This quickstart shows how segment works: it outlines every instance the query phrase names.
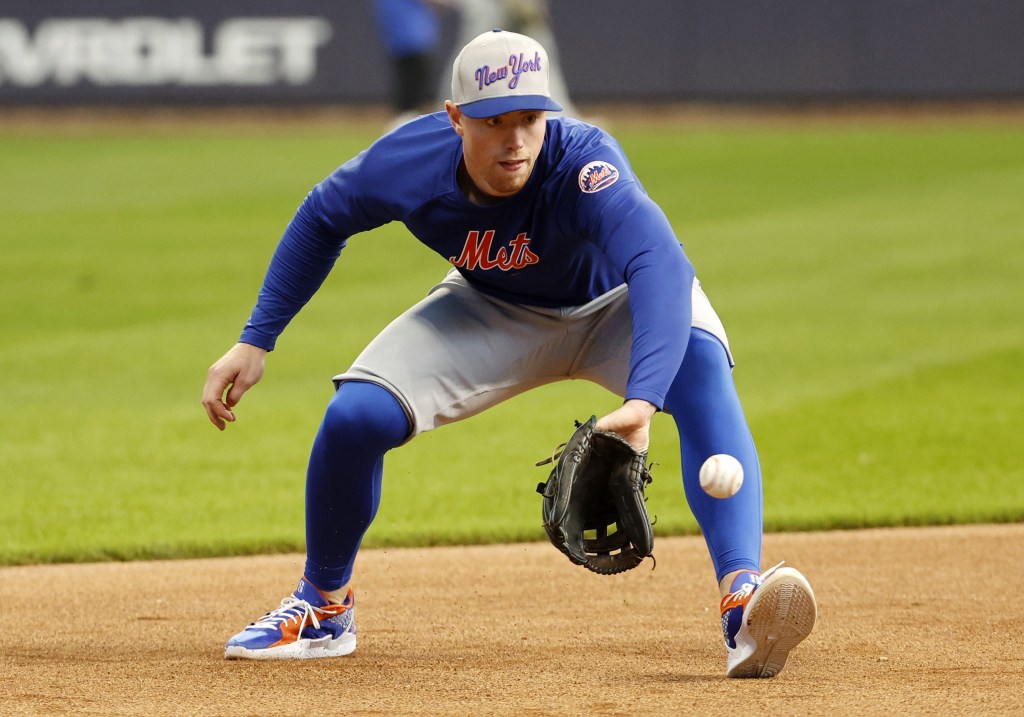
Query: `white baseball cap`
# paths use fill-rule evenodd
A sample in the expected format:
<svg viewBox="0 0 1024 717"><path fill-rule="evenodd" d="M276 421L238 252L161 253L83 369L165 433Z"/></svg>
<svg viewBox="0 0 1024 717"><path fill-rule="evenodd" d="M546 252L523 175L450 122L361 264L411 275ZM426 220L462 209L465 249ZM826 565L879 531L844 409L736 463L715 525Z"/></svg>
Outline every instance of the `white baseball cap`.
<svg viewBox="0 0 1024 717"><path fill-rule="evenodd" d="M452 81L452 100L467 117L478 119L520 110L538 110L561 111L562 107L550 97L549 82L548 54L538 42L524 35L495 29L478 36L463 48L454 61Z"/></svg>

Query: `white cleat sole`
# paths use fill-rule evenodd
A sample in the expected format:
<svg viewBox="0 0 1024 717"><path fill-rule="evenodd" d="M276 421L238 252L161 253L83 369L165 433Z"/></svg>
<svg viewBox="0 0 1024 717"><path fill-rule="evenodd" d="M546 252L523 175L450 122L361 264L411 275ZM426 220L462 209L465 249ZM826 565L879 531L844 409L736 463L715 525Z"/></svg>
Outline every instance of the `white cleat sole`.
<svg viewBox="0 0 1024 717"><path fill-rule="evenodd" d="M254 650L238 646L229 645L225 648L224 655L225 659L275 660L312 659L320 658L339 657L352 654L356 648L356 634L346 633L333 640L329 637L325 637L318 639L301 639L293 643L269 648Z"/></svg>
<svg viewBox="0 0 1024 717"><path fill-rule="evenodd" d="M744 611L743 624L736 639L738 648L730 655L727 678L769 678L775 676L784 668L791 650L807 637L813 629L817 614L816 601L809 583L796 569L780 568L773 573L758 587Z"/></svg>

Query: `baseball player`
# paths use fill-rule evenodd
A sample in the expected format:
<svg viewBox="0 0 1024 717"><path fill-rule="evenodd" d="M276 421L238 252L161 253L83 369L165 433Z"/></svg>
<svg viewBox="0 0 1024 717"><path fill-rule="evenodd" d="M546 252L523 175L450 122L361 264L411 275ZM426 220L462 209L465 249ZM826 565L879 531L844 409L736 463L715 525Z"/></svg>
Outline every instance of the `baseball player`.
<svg viewBox="0 0 1024 717"><path fill-rule="evenodd" d="M235 405L263 375L266 355L288 323L321 285L350 236L396 220L453 266L424 299L389 324L335 381L336 388L312 447L306 486L306 564L294 594L227 641L226 658L285 659L342 656L356 649L352 564L379 505L384 454L430 429L464 419L528 390L557 380L584 379L600 384L624 400L597 421L597 428L619 434L639 450L647 451L651 418L659 409L671 414L679 430L685 495L706 539L722 595L721 611L729 677L770 677L782 669L792 648L811 632L817 611L811 586L796 569L775 567L761 574L762 494L759 461L733 382L728 339L663 211L649 198L619 144L603 130L576 120L547 115L562 108L550 95L548 58L541 44L524 35L496 30L480 35L463 48L453 64L452 97L441 112L422 116L393 130L313 187L289 224L273 256L255 306L237 344L210 367L202 399L209 419L221 430L236 419ZM738 458L746 474L741 490L727 499L712 498L699 488L699 469L708 456L725 453Z"/></svg>

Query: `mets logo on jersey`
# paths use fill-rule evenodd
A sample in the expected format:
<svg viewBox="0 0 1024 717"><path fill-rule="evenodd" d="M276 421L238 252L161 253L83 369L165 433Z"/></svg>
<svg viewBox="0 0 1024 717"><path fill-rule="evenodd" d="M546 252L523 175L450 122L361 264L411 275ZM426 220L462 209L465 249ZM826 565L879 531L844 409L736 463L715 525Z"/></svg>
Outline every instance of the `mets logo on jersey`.
<svg viewBox="0 0 1024 717"><path fill-rule="evenodd" d="M585 193L595 193L610 186L616 182L620 175L618 169L609 163L602 161L595 161L589 163L582 168L578 178L580 189Z"/></svg>
<svg viewBox="0 0 1024 717"><path fill-rule="evenodd" d="M469 231L459 257L450 256L449 261L455 266L470 270L488 270L497 268L502 271L518 270L540 262L539 256L529 248L531 241L526 232L519 233L507 246L493 247L496 231L488 230L482 233L478 231Z"/></svg>

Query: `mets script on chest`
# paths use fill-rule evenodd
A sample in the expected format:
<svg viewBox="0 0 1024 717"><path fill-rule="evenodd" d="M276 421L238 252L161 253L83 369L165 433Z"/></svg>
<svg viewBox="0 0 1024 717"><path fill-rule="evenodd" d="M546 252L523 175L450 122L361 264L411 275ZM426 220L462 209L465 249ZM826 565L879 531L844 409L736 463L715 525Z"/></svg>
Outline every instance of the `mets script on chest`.
<svg viewBox="0 0 1024 717"><path fill-rule="evenodd" d="M539 262L539 256L529 249L530 240L525 232L520 233L506 246L499 247L492 254L492 247L496 231L488 230L482 233L478 231L469 231L460 256L452 256L448 259L454 266L470 270L487 270L497 268L503 271L517 270Z"/></svg>

